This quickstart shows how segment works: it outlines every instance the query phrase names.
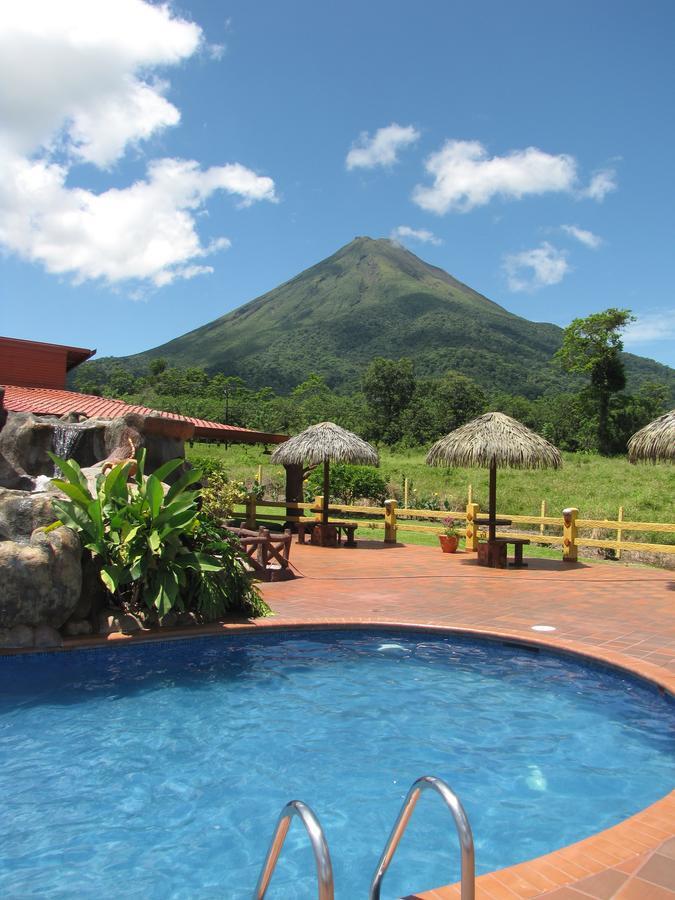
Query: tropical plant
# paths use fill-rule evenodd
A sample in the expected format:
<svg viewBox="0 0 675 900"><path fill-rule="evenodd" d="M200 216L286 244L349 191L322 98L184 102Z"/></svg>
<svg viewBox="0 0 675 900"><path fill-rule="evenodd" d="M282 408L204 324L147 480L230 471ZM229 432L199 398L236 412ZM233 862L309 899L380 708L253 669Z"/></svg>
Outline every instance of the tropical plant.
<svg viewBox="0 0 675 900"><path fill-rule="evenodd" d="M263 617L271 614L271 610L262 599L249 574L243 566L242 554L237 539L209 515L202 512L199 518L199 527L188 541L193 549L217 559L221 565L219 571L204 570L198 577L190 576L189 583L188 604L206 621L215 621L227 613L239 613L253 617Z"/></svg>
<svg viewBox="0 0 675 900"><path fill-rule="evenodd" d="M450 517L447 517L442 520L443 533L448 536L458 536L458 529L455 522L454 518Z"/></svg>
<svg viewBox="0 0 675 900"><path fill-rule="evenodd" d="M129 483L132 461L117 464L105 475L99 475L93 493L77 462L50 455L64 476L53 482L68 498L53 500L53 506L60 518L58 524L67 525L79 534L83 547L100 561L102 582L120 606L135 611L143 610L161 618L171 610L186 611L192 602L213 616L217 608L222 613L238 599L228 595L235 583L227 580L229 565L243 569L243 564L233 556L230 547L220 547L220 553L207 552L205 548L212 540L212 533L199 518L200 492L191 488L201 477L200 469L187 469L166 490L163 481L183 466L183 459L171 460L145 477L145 449L137 453L135 479Z"/></svg>
<svg viewBox="0 0 675 900"><path fill-rule="evenodd" d="M201 492L204 510L211 516L219 520L228 519L232 517L235 505L245 503L247 490L242 482L229 481L226 476L215 471L206 478L206 483Z"/></svg>

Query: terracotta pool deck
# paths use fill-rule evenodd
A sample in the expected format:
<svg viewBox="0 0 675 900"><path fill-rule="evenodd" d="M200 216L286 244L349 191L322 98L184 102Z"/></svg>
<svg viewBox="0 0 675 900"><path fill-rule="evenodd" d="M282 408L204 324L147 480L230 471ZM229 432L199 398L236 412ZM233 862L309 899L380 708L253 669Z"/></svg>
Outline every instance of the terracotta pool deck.
<svg viewBox="0 0 675 900"><path fill-rule="evenodd" d="M435 548L363 542L355 549L293 545L291 559L302 578L263 585L264 596L277 615L260 623L263 627L337 624L424 625L515 639L582 653L625 667L650 679L675 695L675 574L669 572L614 563L568 564L552 560L530 559L527 570L497 570L478 567L473 553L443 554ZM545 897L549 900L675 900L675 790L659 802L609 830L547 856L477 878L477 899L486 900ZM415 895L426 900L460 898L457 885ZM554 625L555 632L534 633L532 625Z"/></svg>

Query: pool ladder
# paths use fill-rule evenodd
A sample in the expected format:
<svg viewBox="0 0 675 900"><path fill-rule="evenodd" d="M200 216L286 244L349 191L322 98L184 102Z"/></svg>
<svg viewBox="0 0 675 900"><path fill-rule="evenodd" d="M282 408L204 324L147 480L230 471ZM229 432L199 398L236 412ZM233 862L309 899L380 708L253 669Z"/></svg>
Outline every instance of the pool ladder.
<svg viewBox="0 0 675 900"><path fill-rule="evenodd" d="M459 838L461 854L461 900L475 900L475 869L473 836L467 815L458 797L444 781L434 776L423 776L415 781L408 792L379 861L369 889L369 900L379 900L382 881L389 867L421 794L426 790L434 790L439 794L452 814ZM334 885L331 859L324 832L318 819L311 809L301 801L291 801L282 809L254 894L254 900L263 900L270 882L293 817L297 816L304 826L309 837L316 865L318 884L318 900L334 900Z"/></svg>

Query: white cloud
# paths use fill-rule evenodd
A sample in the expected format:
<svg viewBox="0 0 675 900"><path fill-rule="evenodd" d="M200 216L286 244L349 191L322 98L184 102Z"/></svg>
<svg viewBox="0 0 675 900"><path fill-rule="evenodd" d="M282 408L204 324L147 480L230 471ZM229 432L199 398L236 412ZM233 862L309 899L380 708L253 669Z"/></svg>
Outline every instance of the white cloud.
<svg viewBox="0 0 675 900"><path fill-rule="evenodd" d="M430 231L426 229L414 229L408 226L401 225L393 229L390 235L391 240L398 243L402 242L406 237L424 243L429 243L435 245L442 245L442 240L436 236Z"/></svg>
<svg viewBox="0 0 675 900"><path fill-rule="evenodd" d="M525 291L532 292L542 287L559 283L570 270L565 251L559 250L547 242L543 242L538 247L515 254L505 255L503 263L503 268L507 276L509 289L515 292Z"/></svg>
<svg viewBox="0 0 675 900"><path fill-rule="evenodd" d="M4 5L0 28L0 135L3 144L18 153L28 154L42 147L62 143L70 154L99 166L109 166L123 154L127 146L178 122L181 114L164 96L167 84L152 77L153 68L177 64L193 55L203 40L201 29L196 25L173 16L169 8L137 0L64 0L58 3L46 3L42 0L24 0Z"/></svg>
<svg viewBox="0 0 675 900"><path fill-rule="evenodd" d="M169 6L135 0L64 0L58 3L25 0L5 7L0 23L0 237L0 245L52 273L72 275L76 282L96 278L110 284L132 279L159 285L213 271L198 260L231 244L224 236L204 244L196 231L196 218L213 192L223 191L238 198L238 206L276 199L274 182L236 162L202 170L196 161L167 158L148 162L146 179L98 193L77 187L77 163L87 162L103 170L112 167L132 147L180 121L180 112L165 96L169 84L157 76L157 69L182 63L205 45L201 28L174 15Z"/></svg>
<svg viewBox="0 0 675 900"><path fill-rule="evenodd" d="M366 132L362 133L346 157L346 166L348 170L359 168L373 168L377 166L390 166L397 162L397 154L399 150L417 141L421 134L412 126L401 126L393 122L391 125L378 129L372 137Z"/></svg>
<svg viewBox="0 0 675 900"><path fill-rule="evenodd" d="M611 169L605 169L595 172L587 188L581 191L581 197L588 198L601 202L607 194L617 189L616 176L616 172Z"/></svg>
<svg viewBox="0 0 675 900"><path fill-rule="evenodd" d="M448 140L441 150L428 157L424 168L435 179L431 186L417 185L413 193L413 201L424 209L441 215L452 210L465 212L488 203L496 196L512 199L519 199L528 194L541 194L549 192L572 192L577 179L577 167L573 157L566 155L552 155L533 147L512 152L505 156L488 157L486 149L480 142Z"/></svg>
<svg viewBox="0 0 675 900"><path fill-rule="evenodd" d="M211 270L191 262L230 246L229 239L220 237L206 245L202 244L195 228L195 214L215 191L221 190L239 197L242 204L247 205L256 200L274 200L274 184L270 178L262 177L237 164L201 169L196 162L172 159L155 160L148 168L147 178L123 189L111 189L99 194L66 186L67 168L54 164L15 158L2 167L6 175L0 183L0 242L25 259L42 264L49 273L73 275L77 283L92 278L114 283L129 279L149 280L159 288L179 278L190 278Z"/></svg>
<svg viewBox="0 0 675 900"><path fill-rule="evenodd" d="M603 243L602 238L590 231L581 228L575 225L562 225L561 229L566 233L584 245L592 249L598 249Z"/></svg>
<svg viewBox="0 0 675 900"><path fill-rule="evenodd" d="M670 341L675 340L675 309L667 309L654 311L638 315L636 321L628 325L623 336L623 341L626 346L632 346L657 341L666 340Z"/></svg>

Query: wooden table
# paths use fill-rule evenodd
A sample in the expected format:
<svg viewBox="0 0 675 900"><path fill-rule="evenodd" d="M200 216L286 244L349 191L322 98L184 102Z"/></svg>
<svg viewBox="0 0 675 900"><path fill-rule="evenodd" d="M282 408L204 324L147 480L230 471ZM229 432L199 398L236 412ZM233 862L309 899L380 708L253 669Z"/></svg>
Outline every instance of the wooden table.
<svg viewBox="0 0 675 900"><path fill-rule="evenodd" d="M342 521L331 521L324 527L322 522L314 520L309 520L297 523L298 535L298 543L304 544L306 535L309 531L310 542L320 546L340 546L343 532L346 538L344 547L356 547L355 533L359 523Z"/></svg>

